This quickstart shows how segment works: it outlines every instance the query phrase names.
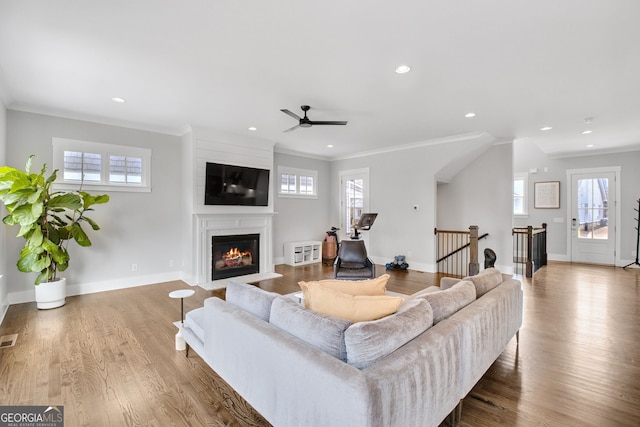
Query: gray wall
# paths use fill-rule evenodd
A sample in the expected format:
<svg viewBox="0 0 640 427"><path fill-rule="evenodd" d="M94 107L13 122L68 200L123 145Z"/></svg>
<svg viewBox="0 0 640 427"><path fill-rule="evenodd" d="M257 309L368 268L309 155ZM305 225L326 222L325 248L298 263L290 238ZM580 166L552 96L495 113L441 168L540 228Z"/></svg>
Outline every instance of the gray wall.
<svg viewBox="0 0 640 427"><path fill-rule="evenodd" d="M636 248L635 220L636 216L637 201L640 196L640 151L631 151L623 153L597 154L565 158L551 158L543 153L536 145L528 140L524 139L514 142L514 173L529 173L528 189L529 194L528 209L528 218L514 218L514 225L539 225L545 221L549 226L548 243L548 252L551 259L570 260L570 250L567 246L567 240L570 235L566 197L568 186L566 170L577 169L621 166L620 198L617 203L621 220L618 226L621 230L620 254L616 255L617 264L624 265L632 261L635 257L632 253ZM533 183L538 181L560 181L560 209L533 209ZM554 218L563 218L563 223L554 222ZM532 168L538 168L538 173L530 173Z"/></svg>
<svg viewBox="0 0 640 427"><path fill-rule="evenodd" d="M339 191L339 171L369 168L370 174L370 210L379 214L374 226L368 233L369 239L368 252L376 263L385 263L391 261L395 255L405 255L411 269L426 271L435 271L435 259L434 228L436 224L437 197L436 190L436 176L443 170L457 162L458 153L474 150L487 144L484 138L475 139L449 140L444 143L417 145L398 150L371 154L353 158L332 161L332 179L331 188ZM331 223L339 223L339 202L337 194L333 199ZM413 209L413 205L419 205L418 211Z"/></svg>
<svg viewBox="0 0 640 427"><path fill-rule="evenodd" d="M30 154L36 154L34 169L39 170L43 163L52 164L52 137L58 137L152 149L152 193L109 192L111 200L108 204L98 206L91 216L101 227L100 232L88 231L93 243L92 248L81 248L73 243L69 245L71 260L69 269L64 273L69 285L82 284L81 293L110 288L157 282L165 278L179 278L181 253L180 236L180 137L89 122L9 110L7 117L7 144L6 163L15 167L22 167ZM33 291L33 277L11 268L7 271L10 292L18 295L18 299L28 298L28 291ZM8 229L7 256L9 265L14 265L24 240L11 237L18 229ZM138 272L132 272L132 264L137 264ZM170 268L170 260L175 260L175 266Z"/></svg>
<svg viewBox="0 0 640 427"><path fill-rule="evenodd" d="M0 224L0 275L3 277L0 277L0 322L1 322L8 307L8 299L7 270L8 266L6 252L6 237L7 229L4 225ZM6 123L6 109L2 98L0 98L0 165L5 165L6 149L6 132L7 128ZM4 217L6 212L3 204L0 203L0 217Z"/></svg>
<svg viewBox="0 0 640 427"><path fill-rule="evenodd" d="M514 270L511 260L512 242L511 232L512 212L512 144L510 142L491 147L463 169L448 183L438 184L437 197L438 202L437 219L437 228L448 230L467 230L470 225L479 225L479 234L489 233L488 237L479 242L479 257L480 269L484 268L484 260L483 249L489 247L497 253L496 267L507 274Z"/></svg>
<svg viewBox="0 0 640 427"><path fill-rule="evenodd" d="M318 171L318 199L307 199L278 197L278 187L279 183L277 179L273 179L273 196L275 216L273 220L274 250L274 264L282 263L284 255L284 243L291 241L316 240L324 240L325 232L335 224L330 222L332 201L338 197L331 186L331 166L329 161L286 154L276 152L274 156L274 177L277 177L278 166L283 166Z"/></svg>

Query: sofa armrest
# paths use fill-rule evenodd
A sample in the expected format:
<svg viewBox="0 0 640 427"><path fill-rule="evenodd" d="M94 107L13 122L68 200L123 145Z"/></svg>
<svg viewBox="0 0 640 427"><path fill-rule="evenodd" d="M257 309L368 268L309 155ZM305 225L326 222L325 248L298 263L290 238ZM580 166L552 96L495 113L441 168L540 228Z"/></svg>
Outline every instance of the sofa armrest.
<svg viewBox="0 0 640 427"><path fill-rule="evenodd" d="M370 384L374 414L372 427L400 426L412 426L437 427L458 404L460 400L459 388L461 384L461 353L462 349L461 338L462 332L460 324L445 319L394 352L364 370Z"/></svg>
<svg viewBox="0 0 640 427"><path fill-rule="evenodd" d="M332 425L367 426L372 424L368 386L361 371L317 349L268 323L217 298L210 298L205 301L205 331L206 361L221 377L272 424L279 426Z"/></svg>
<svg viewBox="0 0 640 427"><path fill-rule="evenodd" d="M461 397L465 396L486 372L504 350L506 346L520 328L523 320L523 295L521 283L514 279L508 279L478 299L473 303L451 316L450 320L459 323L462 327L462 363L463 367Z"/></svg>

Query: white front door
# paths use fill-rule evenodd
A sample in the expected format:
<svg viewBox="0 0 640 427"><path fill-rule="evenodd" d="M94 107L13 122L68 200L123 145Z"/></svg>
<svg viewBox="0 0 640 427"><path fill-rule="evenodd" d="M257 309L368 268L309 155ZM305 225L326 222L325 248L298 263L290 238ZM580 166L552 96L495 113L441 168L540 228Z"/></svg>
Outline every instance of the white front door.
<svg viewBox="0 0 640 427"><path fill-rule="evenodd" d="M571 262L577 262L611 265L615 264L616 234L616 172L601 171L599 172L591 172L571 173L571 214L570 218L571 238Z"/></svg>

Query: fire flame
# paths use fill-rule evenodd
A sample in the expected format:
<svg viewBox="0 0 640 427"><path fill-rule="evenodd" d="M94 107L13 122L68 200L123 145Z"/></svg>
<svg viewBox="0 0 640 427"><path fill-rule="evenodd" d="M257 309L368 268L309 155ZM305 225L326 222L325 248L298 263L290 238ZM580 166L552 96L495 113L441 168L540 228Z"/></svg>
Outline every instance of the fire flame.
<svg viewBox="0 0 640 427"><path fill-rule="evenodd" d="M248 258L250 264L251 262L252 255L250 251L241 251L237 248L232 248L223 255L223 259L226 266L231 267L235 266L241 263L244 258Z"/></svg>

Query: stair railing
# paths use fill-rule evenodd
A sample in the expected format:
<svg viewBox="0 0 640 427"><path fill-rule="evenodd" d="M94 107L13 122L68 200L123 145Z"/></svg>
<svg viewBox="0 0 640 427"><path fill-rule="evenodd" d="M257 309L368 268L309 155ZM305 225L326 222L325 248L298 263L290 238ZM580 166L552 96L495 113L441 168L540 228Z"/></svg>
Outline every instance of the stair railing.
<svg viewBox="0 0 640 427"><path fill-rule="evenodd" d="M539 270L542 266L547 265L547 224L543 223L541 227L535 227L531 226L523 227L515 227L512 229L513 241L513 250L514 274L523 274L529 278L533 277L534 273Z"/></svg>
<svg viewBox="0 0 640 427"><path fill-rule="evenodd" d="M433 229L436 236L436 261L438 273L442 273L450 276L459 277L463 277L477 274L479 272L478 253L478 241L488 236L488 232L478 237L478 226L473 225L469 227L469 231L443 230Z"/></svg>

